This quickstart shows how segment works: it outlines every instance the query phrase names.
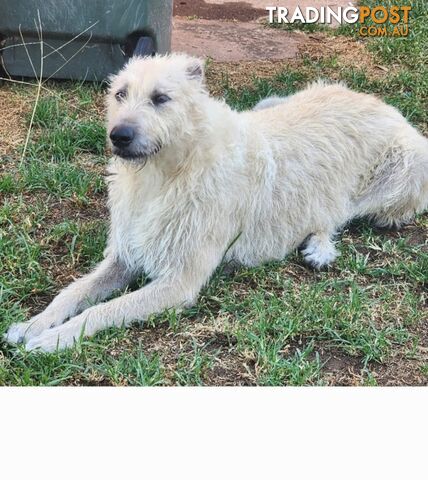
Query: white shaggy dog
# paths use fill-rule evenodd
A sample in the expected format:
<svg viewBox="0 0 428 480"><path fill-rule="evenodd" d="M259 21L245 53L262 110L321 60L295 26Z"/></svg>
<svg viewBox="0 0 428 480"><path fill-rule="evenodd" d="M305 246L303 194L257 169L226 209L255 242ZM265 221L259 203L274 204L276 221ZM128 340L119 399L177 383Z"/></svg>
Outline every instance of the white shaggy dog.
<svg viewBox="0 0 428 480"><path fill-rule="evenodd" d="M108 129L115 156L110 165L109 198L111 225L105 258L95 270L64 289L43 312L25 323L12 325L5 337L11 342L25 342L26 348L47 351L69 347L82 335L89 336L111 326L128 325L169 308L178 308L195 303L199 292L223 258L248 266L283 258L309 237L303 254L307 262L319 268L330 264L338 255L331 236L354 217L369 216L379 225L398 225L408 221L428 205L428 141L411 126L397 110L372 96L353 92L341 85L313 84L303 91L259 110L239 113L231 109L222 101L210 98L204 86L202 63L184 54L133 59L113 80L108 98ZM143 271L152 281L142 288L104 303L99 303L117 289L123 288Z"/></svg>

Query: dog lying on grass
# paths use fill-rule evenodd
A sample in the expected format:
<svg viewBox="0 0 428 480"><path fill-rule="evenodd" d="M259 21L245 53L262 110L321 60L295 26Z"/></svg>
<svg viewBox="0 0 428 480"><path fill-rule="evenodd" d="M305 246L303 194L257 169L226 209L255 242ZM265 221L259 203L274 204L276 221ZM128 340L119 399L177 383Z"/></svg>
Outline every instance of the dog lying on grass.
<svg viewBox="0 0 428 480"><path fill-rule="evenodd" d="M338 255L332 237L345 224L355 217L367 216L380 226L400 226L428 206L428 141L411 126L397 110L372 96L353 92L342 85L317 83L286 99L267 99L254 110L238 113L221 101L211 98L205 89L202 63L198 59L175 54L148 58L135 58L112 80L108 100L108 131L114 155L109 168L109 204L111 215L110 233L104 259L96 269L64 289L43 312L26 322L12 325L5 336L10 343L24 342L27 350L51 351L70 347L81 335L90 336L105 328L130 324L169 308L183 308L196 302L199 292L223 259L247 266L283 258L306 240L303 255L307 263L317 268L329 266ZM152 280L142 288L101 304L114 291L125 287L143 271Z"/></svg>

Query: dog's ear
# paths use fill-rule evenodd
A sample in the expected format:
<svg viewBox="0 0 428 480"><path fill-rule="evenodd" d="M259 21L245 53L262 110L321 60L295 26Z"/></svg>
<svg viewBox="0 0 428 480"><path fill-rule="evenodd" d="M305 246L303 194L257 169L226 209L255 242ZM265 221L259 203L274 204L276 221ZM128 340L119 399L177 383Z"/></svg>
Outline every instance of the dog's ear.
<svg viewBox="0 0 428 480"><path fill-rule="evenodd" d="M197 58L190 58L186 67L186 74L189 79L194 80L201 82L204 80L204 66L202 60L201 60Z"/></svg>

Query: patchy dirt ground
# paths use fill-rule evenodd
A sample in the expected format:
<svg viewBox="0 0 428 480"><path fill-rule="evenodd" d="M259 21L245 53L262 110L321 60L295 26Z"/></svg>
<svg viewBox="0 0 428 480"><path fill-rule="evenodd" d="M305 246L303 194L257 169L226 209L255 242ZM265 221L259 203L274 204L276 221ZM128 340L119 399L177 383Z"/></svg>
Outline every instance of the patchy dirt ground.
<svg viewBox="0 0 428 480"><path fill-rule="evenodd" d="M356 41L348 37L332 36L321 33L308 34L301 32L294 32L297 38L296 43L297 49L294 55L290 58L263 60L251 60L235 62L228 62L215 61L209 62L207 72L208 85L212 94L221 95L226 77L230 86L234 88L249 86L253 83L253 78L269 78L281 72L284 68L289 66L297 68L302 72L309 71L303 59L319 60L335 58L335 67L344 68L352 67L364 70L369 78L382 78L399 70L399 65L383 65L377 62L373 55L367 50L363 41ZM338 75L338 68L332 68L330 72L327 65L320 74L335 79Z"/></svg>
<svg viewBox="0 0 428 480"><path fill-rule="evenodd" d="M174 0L174 16L178 16L214 20L252 21L267 16L266 7L274 5L266 2L266 0L251 0L239 1L217 0ZM307 6L315 7L328 6L332 7L341 6L348 6L350 2L346 0L282 0L278 6L286 7L291 13L298 5L302 10Z"/></svg>
<svg viewBox="0 0 428 480"><path fill-rule="evenodd" d="M194 17L211 20L227 20L248 21L255 20L266 15L266 10L263 8L256 8L251 3L244 1L213 3L207 2L203 0L174 0L174 16L190 17Z"/></svg>
<svg viewBox="0 0 428 480"><path fill-rule="evenodd" d="M300 46L309 39L300 35L298 31L286 31L282 29L272 29L267 26L267 14L264 2L257 0L252 0L245 2L230 2L222 0L174 0L174 13L172 43L172 50L180 51L221 62L260 61L267 58L271 60L290 59L295 57ZM348 5L349 2L342 0L329 1L323 0L305 0L301 2L291 1L282 2L281 6L287 7L291 13L297 6L303 8L307 5L319 7L324 6L336 7Z"/></svg>
<svg viewBox="0 0 428 480"><path fill-rule="evenodd" d="M210 58L222 62L230 62L254 60L263 60L268 56L272 60L296 57L299 40L299 36L293 32L283 32L262 27L256 23L248 23L218 22L210 20L199 20L189 21L175 18L174 23L174 31L172 41L172 47L174 51L182 51L196 56Z"/></svg>

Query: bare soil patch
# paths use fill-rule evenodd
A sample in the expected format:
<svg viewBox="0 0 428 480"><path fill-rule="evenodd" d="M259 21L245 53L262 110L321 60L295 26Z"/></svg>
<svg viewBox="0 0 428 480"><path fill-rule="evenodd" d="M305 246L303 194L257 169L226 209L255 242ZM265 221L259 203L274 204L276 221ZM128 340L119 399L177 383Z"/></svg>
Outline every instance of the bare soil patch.
<svg viewBox="0 0 428 480"><path fill-rule="evenodd" d="M296 57L300 36L294 32L282 31L265 27L257 23L245 22L226 22L200 19L186 20L175 18L173 24L172 50L186 53L204 58L211 58L217 61L227 61L231 62L238 61L263 60L268 57L274 60Z"/></svg>
<svg viewBox="0 0 428 480"><path fill-rule="evenodd" d="M194 17L211 20L235 20L243 22L254 20L262 16L266 16L266 10L261 8L256 8L252 5L244 1L232 1L219 4L208 3L203 0L174 0L173 16Z"/></svg>

